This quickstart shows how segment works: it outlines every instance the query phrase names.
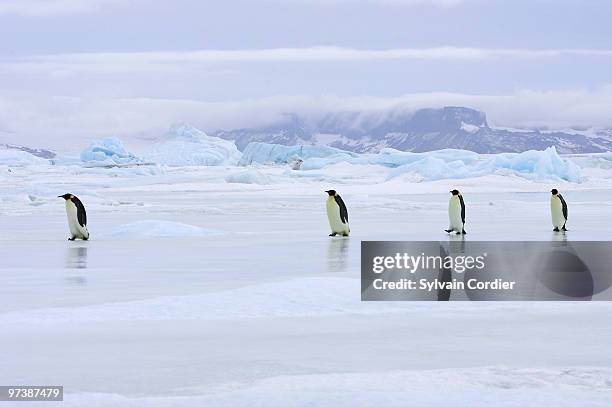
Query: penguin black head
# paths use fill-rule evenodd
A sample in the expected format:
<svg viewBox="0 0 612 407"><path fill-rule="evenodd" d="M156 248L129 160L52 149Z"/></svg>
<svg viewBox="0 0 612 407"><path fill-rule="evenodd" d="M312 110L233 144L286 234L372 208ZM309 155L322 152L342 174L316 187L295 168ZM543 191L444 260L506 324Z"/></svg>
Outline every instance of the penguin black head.
<svg viewBox="0 0 612 407"><path fill-rule="evenodd" d="M556 195L558 194L558 190L556 189L552 189L551 191L552 195Z"/></svg>
<svg viewBox="0 0 612 407"><path fill-rule="evenodd" d="M57 197L64 198L66 200L72 199L73 195L71 194L63 194L65 195L61 195Z"/></svg>
<svg viewBox="0 0 612 407"><path fill-rule="evenodd" d="M329 190L324 192L328 193L329 196L334 196L336 195L336 191L334 190Z"/></svg>
<svg viewBox="0 0 612 407"><path fill-rule="evenodd" d="M457 196L455 195L459 195L459 191L455 189L451 191L450 191L452 195Z"/></svg>

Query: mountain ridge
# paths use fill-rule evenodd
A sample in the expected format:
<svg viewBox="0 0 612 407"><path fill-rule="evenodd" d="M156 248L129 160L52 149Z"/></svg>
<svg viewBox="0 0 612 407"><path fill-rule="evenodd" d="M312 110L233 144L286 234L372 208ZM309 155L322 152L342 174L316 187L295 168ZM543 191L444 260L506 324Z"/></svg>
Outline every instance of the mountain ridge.
<svg viewBox="0 0 612 407"><path fill-rule="evenodd" d="M0 143L0 149L15 150L26 152L35 156L46 159L50 159L56 156L55 152L47 149L37 148L32 148L13 144L5 143Z"/></svg>
<svg viewBox="0 0 612 407"><path fill-rule="evenodd" d="M358 153L379 151L384 148L394 148L402 151L423 152L449 148L466 150L483 153L521 152L529 150L542 150L553 145L559 153L592 153L612 151L612 130L603 130L589 135L579 131L571 132L564 131L516 130L491 127L487 122L486 113L467 107L447 106L442 108L426 108L413 111L394 109L382 112L364 112L352 111L329 113L318 119L308 120L298 114L292 113L285 114L278 122L267 126L216 131L211 135L230 140L234 140L241 151L251 142L255 141L285 145L324 145Z"/></svg>

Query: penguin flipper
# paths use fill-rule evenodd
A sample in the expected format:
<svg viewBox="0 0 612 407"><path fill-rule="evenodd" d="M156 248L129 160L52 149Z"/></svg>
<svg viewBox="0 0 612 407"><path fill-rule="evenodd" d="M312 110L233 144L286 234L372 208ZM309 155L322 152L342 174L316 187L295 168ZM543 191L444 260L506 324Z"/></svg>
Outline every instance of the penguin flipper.
<svg viewBox="0 0 612 407"><path fill-rule="evenodd" d="M340 216L341 220L344 224L348 223L348 211L345 204L340 196L340 195L335 194L334 198L340 210Z"/></svg>
<svg viewBox="0 0 612 407"><path fill-rule="evenodd" d="M561 194L558 194L558 196L561 202L562 206L562 211L564 219L567 220L568 218L568 209L566 201L564 199Z"/></svg>
<svg viewBox="0 0 612 407"><path fill-rule="evenodd" d="M87 223L87 217L85 208L81 201L75 196L74 195L71 199L71 200L75 205L77 208L77 215L78 223L79 223L81 227L85 227Z"/></svg>
<svg viewBox="0 0 612 407"><path fill-rule="evenodd" d="M463 223L465 223L465 206L463 198L461 194L458 195L459 199L461 208L461 218Z"/></svg>

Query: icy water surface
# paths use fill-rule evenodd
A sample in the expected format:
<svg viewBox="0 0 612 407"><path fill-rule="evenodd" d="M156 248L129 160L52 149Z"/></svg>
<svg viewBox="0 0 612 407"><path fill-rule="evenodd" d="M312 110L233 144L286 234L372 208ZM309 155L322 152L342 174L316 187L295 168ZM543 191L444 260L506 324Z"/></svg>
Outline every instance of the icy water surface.
<svg viewBox="0 0 612 407"><path fill-rule="evenodd" d="M254 381L285 376L366 373L494 366L563 368L591 366L604 369L612 366L612 353L608 350L612 336L610 304L480 303L470 304L398 303L361 303L358 277L361 240L445 240L447 194L385 194L348 190L343 196L349 209L352 237L330 239L324 209L325 195L278 188L199 190L162 190L109 189L88 206L90 242L68 242L63 202L49 201L3 212L0 252L0 321L4 329L0 339L0 383L64 385L67 393L110 393L128 397L201 395L222 389L247 386ZM611 236L601 217L611 217L610 190L598 191L572 191L565 194L570 207L569 233L562 235L551 232L547 193L466 193L468 240L608 240ZM201 227L206 233L198 237L133 237L115 234L118 227L140 220L163 220Z"/></svg>
<svg viewBox="0 0 612 407"><path fill-rule="evenodd" d="M4 235L0 249L3 299L0 310L86 304L101 302L140 299L162 295L180 295L212 291L300 277L324 276L333 273L353 278L359 277L360 240L449 240L443 230L446 226L446 195L392 195L388 197L371 197L349 196L345 198L349 207L352 234L350 238L329 238L323 204L324 198L283 196L275 194L209 197L205 194L183 193L179 202L190 203L191 207L173 212L168 202L152 209L124 208L103 211L89 210L89 227L92 237L88 242L67 242L67 227L61 202L49 212L3 218ZM521 193L496 195L474 194L466 198L468 240L608 240L610 232L601 226L601 208L612 204L601 201L600 192L585 192L575 197L570 193L567 198L570 203L570 230L567 234L553 233L549 224L547 202L542 203L543 194ZM200 226L214 232L210 237L134 238L113 235L114 228L141 219L160 219ZM211 213L199 210L199 204L204 207L228 205Z"/></svg>

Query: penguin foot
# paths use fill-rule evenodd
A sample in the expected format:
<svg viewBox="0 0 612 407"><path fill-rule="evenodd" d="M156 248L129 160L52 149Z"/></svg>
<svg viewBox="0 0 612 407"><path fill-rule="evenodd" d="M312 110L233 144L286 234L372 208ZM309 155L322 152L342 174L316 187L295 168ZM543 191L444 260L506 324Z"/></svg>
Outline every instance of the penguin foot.
<svg viewBox="0 0 612 407"><path fill-rule="evenodd" d="M564 226L562 229L562 231L568 231L568 228L567 230Z"/></svg>
<svg viewBox="0 0 612 407"><path fill-rule="evenodd" d="M559 232L559 229L560 228L556 227L552 230L555 232Z"/></svg>
<svg viewBox="0 0 612 407"><path fill-rule="evenodd" d="M343 237L348 237L349 235L345 233L344 235L343 233Z"/></svg>
<svg viewBox="0 0 612 407"><path fill-rule="evenodd" d="M462 232L463 235L466 235L467 233L464 229Z"/></svg>
<svg viewBox="0 0 612 407"><path fill-rule="evenodd" d="M329 234L330 237L332 237L336 236L336 233L333 233Z"/></svg>
<svg viewBox="0 0 612 407"><path fill-rule="evenodd" d="M446 229L445 232L450 233L454 230L451 229Z"/></svg>
<svg viewBox="0 0 612 407"><path fill-rule="evenodd" d="M77 238L75 237L69 237L68 239L69 241L73 241Z"/></svg>

